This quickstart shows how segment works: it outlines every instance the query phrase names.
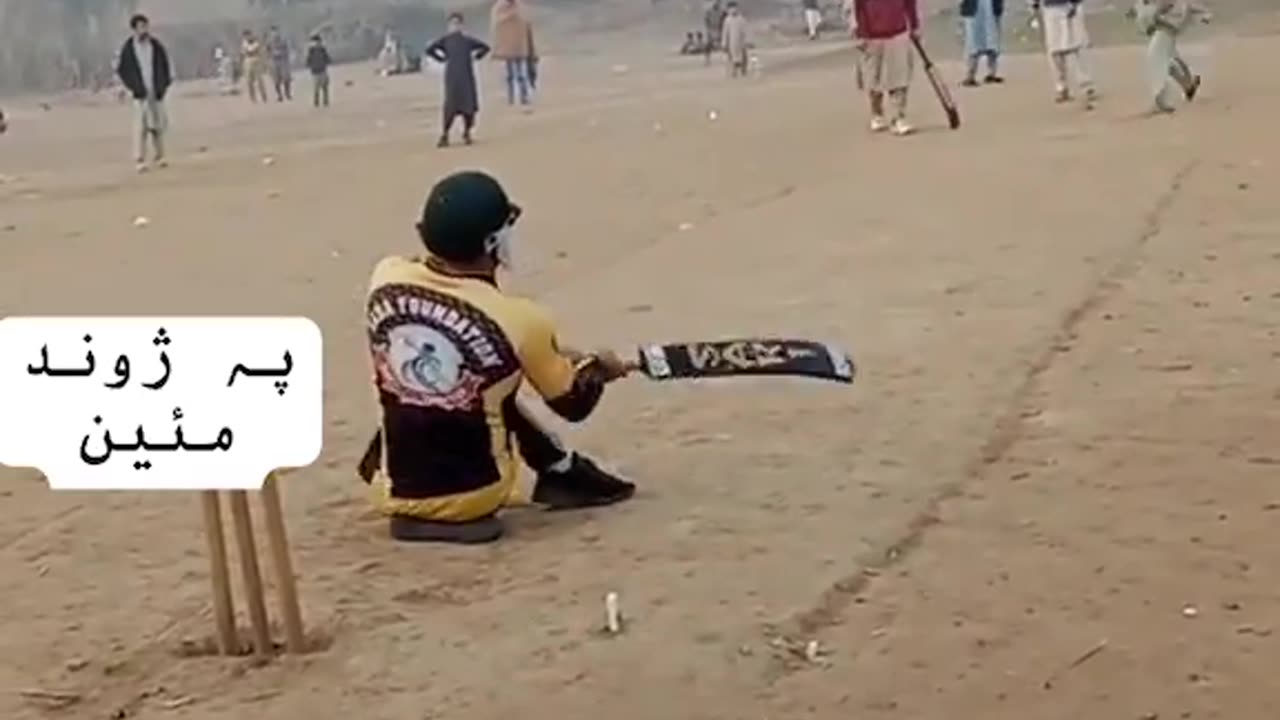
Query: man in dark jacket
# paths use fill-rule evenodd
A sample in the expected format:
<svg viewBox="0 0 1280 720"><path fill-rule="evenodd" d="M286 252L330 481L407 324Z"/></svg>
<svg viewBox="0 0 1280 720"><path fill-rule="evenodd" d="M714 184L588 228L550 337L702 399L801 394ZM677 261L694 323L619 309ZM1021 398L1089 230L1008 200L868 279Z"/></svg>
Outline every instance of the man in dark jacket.
<svg viewBox="0 0 1280 720"><path fill-rule="evenodd" d="M117 70L121 82L134 99L134 156L139 172L145 172L148 168L146 160L146 146L149 138L154 151L154 158L158 167L165 167L164 138L168 123L164 100L173 79L172 67L165 47L150 34L148 17L139 14L132 17L130 23L133 35L121 48Z"/></svg>

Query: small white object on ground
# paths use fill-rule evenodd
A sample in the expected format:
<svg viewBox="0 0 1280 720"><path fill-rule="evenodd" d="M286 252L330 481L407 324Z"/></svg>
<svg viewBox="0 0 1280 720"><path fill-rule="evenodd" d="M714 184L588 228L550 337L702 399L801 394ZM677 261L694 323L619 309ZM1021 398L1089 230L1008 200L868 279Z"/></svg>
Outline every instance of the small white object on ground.
<svg viewBox="0 0 1280 720"><path fill-rule="evenodd" d="M1189 618L1194 618L1198 616L1199 612L1197 608L1191 605L1186 605L1182 610L1182 616Z"/></svg>
<svg viewBox="0 0 1280 720"><path fill-rule="evenodd" d="M806 644L804 653L806 660L812 663L815 663L819 661L821 656L820 646L817 640L811 640Z"/></svg>
<svg viewBox="0 0 1280 720"><path fill-rule="evenodd" d="M661 134L663 131L663 125L659 122L655 122L653 126L655 133Z"/></svg>
<svg viewBox="0 0 1280 720"><path fill-rule="evenodd" d="M609 634L617 634L621 632L622 628L622 619L619 601L619 597L617 592L608 592L605 597L606 624L605 628Z"/></svg>
<svg viewBox="0 0 1280 720"><path fill-rule="evenodd" d="M688 222L683 222L678 226L678 230L684 232L682 231L687 231L693 229L694 225Z"/></svg>
<svg viewBox="0 0 1280 720"><path fill-rule="evenodd" d="M272 156L265 156L262 160L262 164L265 166L272 166L275 162L275 158Z"/></svg>
<svg viewBox="0 0 1280 720"><path fill-rule="evenodd" d="M140 228L148 226L150 221L147 217L143 216L137 216L133 222L134 226Z"/></svg>
<svg viewBox="0 0 1280 720"><path fill-rule="evenodd" d="M710 110L708 113L708 120L714 121L718 119L718 112L715 110Z"/></svg>
<svg viewBox="0 0 1280 720"><path fill-rule="evenodd" d="M626 74L629 70L629 66L622 64L617 64L612 66L612 72L616 74Z"/></svg>

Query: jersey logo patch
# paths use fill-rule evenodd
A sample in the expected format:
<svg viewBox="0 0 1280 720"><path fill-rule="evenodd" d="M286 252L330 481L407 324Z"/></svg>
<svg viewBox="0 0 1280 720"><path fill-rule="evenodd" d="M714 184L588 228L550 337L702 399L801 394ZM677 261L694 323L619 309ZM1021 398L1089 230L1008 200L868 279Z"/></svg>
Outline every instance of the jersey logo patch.
<svg viewBox="0 0 1280 720"><path fill-rule="evenodd" d="M397 284L380 287L371 295L367 309L369 339L378 387L405 404L454 411L475 411L483 406L483 394L490 385L509 375L518 367L509 344L498 325L471 306L452 297L411 285Z"/></svg>
<svg viewBox="0 0 1280 720"><path fill-rule="evenodd" d="M470 408L477 403L483 377L471 371L461 350L443 333L424 325L404 324L393 327L387 334L387 345L375 353L380 375L389 390L410 404L454 410Z"/></svg>

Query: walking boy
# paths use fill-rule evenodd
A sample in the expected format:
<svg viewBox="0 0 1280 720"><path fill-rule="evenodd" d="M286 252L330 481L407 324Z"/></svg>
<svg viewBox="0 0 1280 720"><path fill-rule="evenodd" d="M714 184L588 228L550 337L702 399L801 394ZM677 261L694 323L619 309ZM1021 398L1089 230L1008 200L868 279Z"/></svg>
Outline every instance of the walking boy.
<svg viewBox="0 0 1280 720"><path fill-rule="evenodd" d="M242 34L241 51L242 69L246 82L249 99L254 103L267 101L265 85L263 76L265 71L264 51L261 43L251 30L245 29Z"/></svg>
<svg viewBox="0 0 1280 720"><path fill-rule="evenodd" d="M330 101L330 79L328 69L331 64L331 58L320 36L312 35L306 58L306 64L312 76L313 84L313 107L329 107Z"/></svg>
<svg viewBox="0 0 1280 720"><path fill-rule="evenodd" d="M1170 77L1176 82L1187 101L1193 100L1199 89L1201 82L1200 76L1194 73L1178 52L1177 39L1193 20L1198 17L1203 23L1211 19L1208 10L1187 0L1138 0L1133 12L1141 30L1149 36L1146 64L1146 72L1153 104L1150 113L1155 114L1171 113L1175 109L1168 96Z"/></svg>
<svg viewBox="0 0 1280 720"><path fill-rule="evenodd" d="M822 23L822 15L818 0L802 0L803 13L806 26L807 38L812 41L818 39Z"/></svg>
<svg viewBox="0 0 1280 720"><path fill-rule="evenodd" d="M273 26L270 30L267 43L267 49L270 59L270 69L277 101L292 100L292 80L291 53L289 45L277 27Z"/></svg>
<svg viewBox="0 0 1280 720"><path fill-rule="evenodd" d="M531 33L529 24L520 0L496 0L491 12L491 29L490 36L493 43L493 58L503 62L505 67L508 103L513 106L517 101L528 110L532 102L532 89L529 76L531 50L530 45Z"/></svg>
<svg viewBox="0 0 1280 720"><path fill-rule="evenodd" d="M134 155L138 171L147 171L146 150L149 139L157 167L165 167L164 139L168 123L164 100L173 78L172 67L165 47L150 34L148 17L140 14L132 16L130 23L133 35L121 48L117 73L122 83L134 99Z"/></svg>
<svg viewBox="0 0 1280 720"><path fill-rule="evenodd" d="M463 121L463 142L468 145L472 144L472 133L478 108L478 102L474 66L474 62L486 56L490 49L487 44L463 32L463 16L456 12L450 15L448 21L448 33L431 44L426 50L426 54L435 60L444 64L444 95L442 132L437 147L447 147L454 119L461 116Z"/></svg>
<svg viewBox="0 0 1280 720"><path fill-rule="evenodd" d="M873 132L888 130L899 136L909 135L914 130L906 119L908 92L913 70L913 53L912 38L919 34L919 18L916 0L852 0L851 28L859 46L860 75L867 89L871 113L870 127ZM886 120L885 97L891 102L892 120Z"/></svg>
<svg viewBox="0 0 1280 720"><path fill-rule="evenodd" d="M1082 95L1085 108L1091 109L1096 99L1096 91L1084 59L1084 50L1090 45L1081 5L1082 0L1031 0L1032 10L1038 14L1043 28L1046 50L1049 56L1055 84L1055 102L1068 103L1072 98L1072 85Z"/></svg>

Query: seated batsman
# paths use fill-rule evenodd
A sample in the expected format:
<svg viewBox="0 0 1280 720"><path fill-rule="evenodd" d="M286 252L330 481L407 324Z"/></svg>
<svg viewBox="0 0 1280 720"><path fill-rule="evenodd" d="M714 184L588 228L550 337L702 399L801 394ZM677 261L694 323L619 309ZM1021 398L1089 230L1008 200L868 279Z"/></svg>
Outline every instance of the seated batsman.
<svg viewBox="0 0 1280 720"><path fill-rule="evenodd" d="M513 230L521 212L494 178L479 172L461 172L442 179L430 192L417 228L428 253L425 258L389 257L375 267L367 300L367 329L382 423L360 466L361 476L375 487L379 508L390 517L390 535L399 540L474 543L492 542L504 533L497 513L517 487L518 457L538 475L531 500L554 510L611 505L632 497L635 485L606 473L588 459L565 449L521 407L516 394L526 379L554 412L572 422L582 421L594 410L607 384L628 374L632 367L607 350L587 356L558 346L553 324L544 310L533 302L505 294L496 283L496 270L510 265Z"/></svg>

